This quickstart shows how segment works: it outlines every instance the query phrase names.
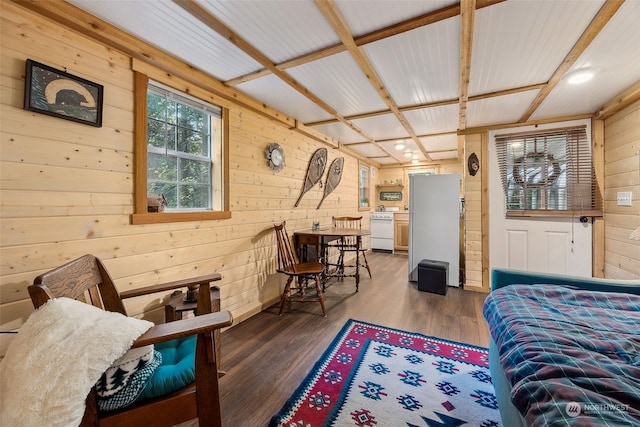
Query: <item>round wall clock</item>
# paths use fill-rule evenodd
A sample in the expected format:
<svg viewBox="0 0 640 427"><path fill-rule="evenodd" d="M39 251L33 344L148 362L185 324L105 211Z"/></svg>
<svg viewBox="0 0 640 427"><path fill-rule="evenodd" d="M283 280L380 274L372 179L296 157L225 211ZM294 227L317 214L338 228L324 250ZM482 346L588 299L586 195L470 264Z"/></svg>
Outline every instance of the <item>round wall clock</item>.
<svg viewBox="0 0 640 427"><path fill-rule="evenodd" d="M285 157L284 152L281 146L277 143L270 143L265 151L265 156L268 162L268 166L275 171L279 171L283 169L285 164Z"/></svg>

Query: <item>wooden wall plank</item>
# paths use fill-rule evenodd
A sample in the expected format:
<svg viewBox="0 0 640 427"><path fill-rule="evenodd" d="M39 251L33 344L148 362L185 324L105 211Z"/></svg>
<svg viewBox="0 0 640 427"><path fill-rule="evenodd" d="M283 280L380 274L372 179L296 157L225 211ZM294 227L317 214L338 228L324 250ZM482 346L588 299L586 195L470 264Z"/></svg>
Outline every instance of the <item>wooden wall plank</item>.
<svg viewBox="0 0 640 427"><path fill-rule="evenodd" d="M120 291L214 271L222 273L221 289L222 307L231 309L235 319L244 319L278 300L283 280L275 271L276 255L272 224L287 219L289 231L310 227L314 219L329 225L332 215L349 215L358 213L357 159L338 149L329 150L329 159L345 156L345 170L340 185L325 201L321 209L315 209L323 191L316 187L307 194L298 208L292 207L301 191L308 162L313 152L323 144L287 126L286 121L271 118L209 92L207 88L220 87L220 82L202 80L202 75L185 76L190 84L172 75L175 84L208 101L229 109L230 219L141 225L131 225L134 195L134 74L131 57L41 17L11 3L3 2L0 63L0 211L2 218L0 233L0 329L5 330L18 328L33 310L25 289L38 274L86 253L92 253L104 260ZM67 67L68 71L105 86L103 127L97 128L23 110L24 72L27 57L57 68ZM130 314L156 319L162 298L138 298L126 304ZM274 141L280 143L286 153L286 168L278 174L269 169L263 154L266 146ZM144 64L145 70L157 77L166 72ZM6 346L6 339L0 342L0 356Z"/></svg>
<svg viewBox="0 0 640 427"><path fill-rule="evenodd" d="M620 279L640 278L640 241L630 239L629 235L640 226L640 101L637 101L605 120L604 169L604 265L605 277ZM633 195L632 206L617 206L617 195L618 191L631 191Z"/></svg>
<svg viewBox="0 0 640 427"><path fill-rule="evenodd" d="M486 255L483 243L483 237L487 231L483 222L485 195L483 191L484 185L482 177L485 170L483 163L483 143L481 134L464 135L465 140L463 165L464 169L465 226L465 276L467 281L464 286L485 290L489 290L489 285L483 277L483 261ZM471 176L467 168L467 160L472 153L476 154L480 162L480 169L475 176Z"/></svg>

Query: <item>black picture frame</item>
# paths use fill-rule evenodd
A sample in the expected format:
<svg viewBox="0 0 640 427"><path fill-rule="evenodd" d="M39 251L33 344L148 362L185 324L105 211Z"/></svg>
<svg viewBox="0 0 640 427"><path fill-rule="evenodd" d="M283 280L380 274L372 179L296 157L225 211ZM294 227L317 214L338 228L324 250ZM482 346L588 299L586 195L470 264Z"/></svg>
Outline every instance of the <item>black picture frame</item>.
<svg viewBox="0 0 640 427"><path fill-rule="evenodd" d="M392 201L396 202L398 201L402 201L403 196L403 192L380 192L380 193L379 197L381 201Z"/></svg>
<svg viewBox="0 0 640 427"><path fill-rule="evenodd" d="M102 127L103 95L103 86L82 78L29 59L26 59L24 109L97 127Z"/></svg>

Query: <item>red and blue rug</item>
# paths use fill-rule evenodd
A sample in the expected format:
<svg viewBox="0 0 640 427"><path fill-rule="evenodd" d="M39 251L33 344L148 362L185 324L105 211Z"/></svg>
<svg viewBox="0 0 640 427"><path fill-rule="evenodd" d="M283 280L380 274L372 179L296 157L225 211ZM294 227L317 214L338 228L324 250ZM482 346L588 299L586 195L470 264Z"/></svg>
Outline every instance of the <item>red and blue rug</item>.
<svg viewBox="0 0 640 427"><path fill-rule="evenodd" d="M269 426L298 427L335 426L376 427L406 426L411 427L462 426L496 427L501 425L496 399L488 368L488 353L486 349L353 320L349 320L320 359L279 413L272 418Z"/></svg>

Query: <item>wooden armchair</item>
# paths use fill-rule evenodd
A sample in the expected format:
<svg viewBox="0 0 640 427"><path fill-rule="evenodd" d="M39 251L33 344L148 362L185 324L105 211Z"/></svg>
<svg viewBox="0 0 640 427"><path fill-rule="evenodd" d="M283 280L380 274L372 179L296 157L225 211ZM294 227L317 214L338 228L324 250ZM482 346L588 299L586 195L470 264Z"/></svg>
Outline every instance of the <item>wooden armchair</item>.
<svg viewBox="0 0 640 427"><path fill-rule="evenodd" d="M132 347L137 347L164 342L197 334L195 361L195 383L167 395L137 403L118 411L101 413L98 408L95 386L88 396L82 426L170 426L198 417L200 426L221 426L215 332L221 328L232 324L232 315L227 311L211 313L210 283L221 279L220 274L215 274L137 289L119 294L110 276L102 262L92 255L86 255L39 276L28 289L33 303L36 309L52 298L67 297L83 301L105 310L126 314L122 299L197 285L199 290L195 317L154 326L136 340Z"/></svg>

